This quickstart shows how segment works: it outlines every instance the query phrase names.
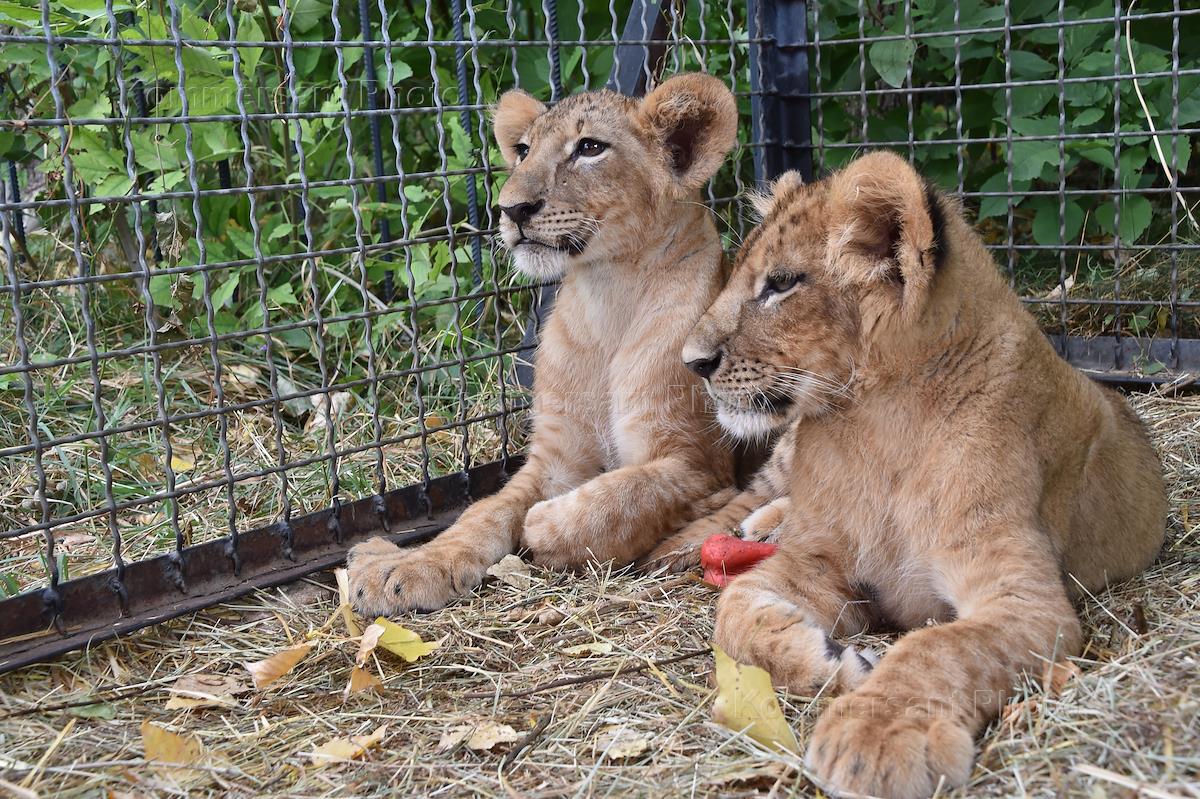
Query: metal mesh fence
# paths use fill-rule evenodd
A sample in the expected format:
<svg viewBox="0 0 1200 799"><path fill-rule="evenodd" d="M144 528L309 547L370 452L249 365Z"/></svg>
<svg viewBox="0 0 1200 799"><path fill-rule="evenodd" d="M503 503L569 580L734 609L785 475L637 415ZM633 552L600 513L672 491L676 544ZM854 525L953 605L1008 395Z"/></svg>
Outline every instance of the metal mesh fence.
<svg viewBox="0 0 1200 799"><path fill-rule="evenodd" d="M0 587L8 594L0 634L0 668L28 657L26 641L60 650L64 640L128 629L233 591L317 568L371 530L427 535L447 508L492 489L521 449L527 390L516 375L536 339L538 287L515 280L493 244L500 159L492 144L487 110L502 91L517 84L549 101L614 80L634 92L658 70L708 69L739 85L747 106L745 14L731 3L656 5L602 2L401 4L313 0L270 2L54 2L0 2L4 79L0 143L9 172L0 193L4 354L0 370L0 461L11 490L0 501ZM752 177L742 150L706 192L714 206L727 209Z"/></svg>
<svg viewBox="0 0 1200 799"><path fill-rule="evenodd" d="M909 156L926 176L963 200L1010 279L1065 356L1082 366L1141 380L1200 369L1196 346L1200 281L1194 152L1200 120L1200 51L1188 44L1200 31L1200 10L1174 0L1099 4L1074 0L1029 0L880 3L851 0L812 3L809 13L813 137L810 152L818 171L838 166L866 147L887 147Z"/></svg>
<svg viewBox="0 0 1200 799"><path fill-rule="evenodd" d="M492 490L521 457L531 347L549 288L516 280L494 247L495 197L505 175L491 140L487 110L503 90L518 85L547 101L604 84L635 94L658 73L703 69L730 80L743 115L742 143L706 193L734 247L745 227L735 199L750 185L787 167L819 174L871 145L897 148L963 202L1064 353L1087 366L1152 377L1184 371L1195 359L1197 273L1191 136L1200 117L1200 54L1181 46L1199 33L1200 13L1171 0L1096 8L1082 0L849 2L617 2L610 0L396 3L338 0L0 0L0 153L5 169L0 186L0 469L9 489L0 502L0 633L0 669L335 563L349 544L381 529L414 541L434 533L462 502Z"/></svg>

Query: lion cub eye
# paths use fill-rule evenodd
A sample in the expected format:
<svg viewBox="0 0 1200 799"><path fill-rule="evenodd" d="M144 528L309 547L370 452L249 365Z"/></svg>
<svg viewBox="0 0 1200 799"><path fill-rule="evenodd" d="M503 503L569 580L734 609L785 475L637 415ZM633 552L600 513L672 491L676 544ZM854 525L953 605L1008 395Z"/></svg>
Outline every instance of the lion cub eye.
<svg viewBox="0 0 1200 799"><path fill-rule="evenodd" d="M768 275L764 283L762 293L764 298L772 294L780 294L788 291L806 279L806 274L802 272L789 273L787 272L775 272Z"/></svg>
<svg viewBox="0 0 1200 799"><path fill-rule="evenodd" d="M608 149L609 144L588 138L583 138L577 144L575 155L578 157L594 157L599 155Z"/></svg>
<svg viewBox="0 0 1200 799"><path fill-rule="evenodd" d="M524 143L517 143L514 147L517 157L517 161L519 162L525 159L529 151L529 145Z"/></svg>

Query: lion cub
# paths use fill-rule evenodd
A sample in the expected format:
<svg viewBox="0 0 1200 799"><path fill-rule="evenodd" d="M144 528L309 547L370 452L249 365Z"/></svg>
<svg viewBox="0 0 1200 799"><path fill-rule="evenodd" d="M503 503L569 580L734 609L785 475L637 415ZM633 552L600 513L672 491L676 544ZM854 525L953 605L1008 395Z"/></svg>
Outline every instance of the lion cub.
<svg viewBox="0 0 1200 799"><path fill-rule="evenodd" d="M820 182L803 186L795 174L784 175L761 205L764 221L746 240L727 286L694 328L682 352L689 366L707 379L723 427L742 438L787 428L757 489L732 501L726 520L785 493L777 554L731 583L718 602L715 640L735 658L761 666L796 693L813 693L826 684L849 692L830 704L813 731L805 761L818 781L837 791L888 797L928 797L940 782L961 786L971 775L974 736L996 714L1023 671L1041 673L1046 663L1079 653L1081 633L1071 598L1136 574L1154 560L1164 537L1166 502L1160 463L1134 413L1117 393L1099 387L1060 359L999 273L993 260L953 203L940 197L899 156L876 152ZM909 630L878 664L834 639L870 627Z"/></svg>
<svg viewBox="0 0 1200 799"><path fill-rule="evenodd" d="M691 325L719 293L726 270L718 231L698 193L736 142L737 108L731 92L716 78L695 74L672 77L640 101L604 90L568 97L550 109L522 91L506 92L494 113L495 137L512 171L499 196L501 238L519 270L535 280L563 279L537 352L532 414L533 435L526 463L499 492L470 506L449 529L424 546L403 550L379 537L353 548L348 558L354 606L369 614L439 608L478 585L488 568L523 543L538 563L569 568L590 559L632 562L673 530L712 509L704 500L733 482L731 456L706 433L713 421L698 379L679 362L678 354Z"/></svg>

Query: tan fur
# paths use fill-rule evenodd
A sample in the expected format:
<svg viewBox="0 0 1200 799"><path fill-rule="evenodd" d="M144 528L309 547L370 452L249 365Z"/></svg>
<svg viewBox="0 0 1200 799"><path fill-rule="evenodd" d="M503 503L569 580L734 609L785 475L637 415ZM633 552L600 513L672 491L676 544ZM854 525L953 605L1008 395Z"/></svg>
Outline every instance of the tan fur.
<svg viewBox="0 0 1200 799"><path fill-rule="evenodd" d="M1136 574L1154 559L1164 537L1166 502L1160 464L1135 415L1117 393L1098 387L1059 358L999 273L981 241L951 202L931 192L907 163L894 155L876 152L814 186L785 180L764 207L765 223L749 236L725 290L697 324L685 347L685 359L722 353L721 367L709 378L721 418L731 431L747 436L787 428L768 468L732 513L779 495L790 496L776 555L729 585L718 604L715 640L735 658L762 666L790 690L810 695L823 687L848 691L827 709L812 733L805 761L817 780L831 790L889 797L928 797L939 783L962 785L971 773L974 736L998 711L1023 672L1040 673L1047 662L1079 653L1081 632L1070 598ZM866 628L910 629L873 670L870 660L835 640ZM785 294L764 293L764 277L782 272L805 272L806 278Z"/></svg>
<svg viewBox="0 0 1200 799"><path fill-rule="evenodd" d="M671 78L640 102L605 90L571 96L549 110L522 91L505 93L495 113L495 135L513 169L498 198L501 206L540 201L545 204L520 227L506 215L500 222L501 237L519 269L536 278L565 276L538 349L532 413L533 433L527 463L499 492L468 507L453 526L421 548L402 550L380 538L354 548L348 558L354 604L368 614L438 608L479 584L487 568L523 544L543 566L571 568L590 558L627 563L646 553L668 533L713 508L704 500L732 482L731 455L713 441L711 409L698 380L679 363L678 353L692 323L719 293L724 270L720 240L709 210L699 202L699 191L735 142L736 108L731 92L718 80L700 74ZM578 143L587 137L610 145L600 158L576 158ZM528 146L528 155L518 162L520 145Z"/></svg>

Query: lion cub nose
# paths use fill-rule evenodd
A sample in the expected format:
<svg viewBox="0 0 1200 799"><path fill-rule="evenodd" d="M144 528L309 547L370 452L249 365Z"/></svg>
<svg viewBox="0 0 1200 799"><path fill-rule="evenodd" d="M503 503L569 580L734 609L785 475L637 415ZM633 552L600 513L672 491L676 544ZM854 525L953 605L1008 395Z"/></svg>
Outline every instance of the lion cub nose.
<svg viewBox="0 0 1200 799"><path fill-rule="evenodd" d="M703 379L709 378L719 367L722 357L722 353L718 350L715 354L708 356L695 358L685 361L685 366Z"/></svg>
<svg viewBox="0 0 1200 799"><path fill-rule="evenodd" d="M524 202L506 206L500 206L500 210L515 223L519 226L523 225L529 221L544 205L544 201L540 200L535 202Z"/></svg>

